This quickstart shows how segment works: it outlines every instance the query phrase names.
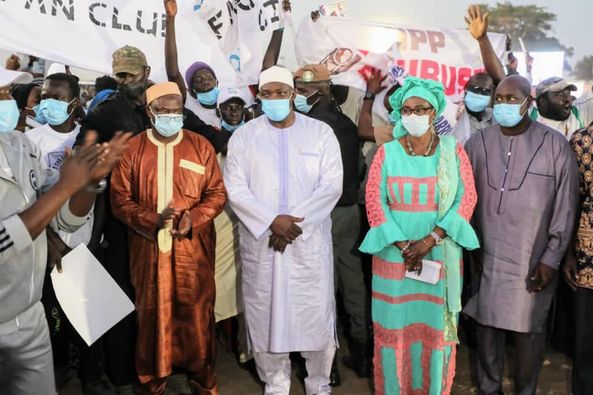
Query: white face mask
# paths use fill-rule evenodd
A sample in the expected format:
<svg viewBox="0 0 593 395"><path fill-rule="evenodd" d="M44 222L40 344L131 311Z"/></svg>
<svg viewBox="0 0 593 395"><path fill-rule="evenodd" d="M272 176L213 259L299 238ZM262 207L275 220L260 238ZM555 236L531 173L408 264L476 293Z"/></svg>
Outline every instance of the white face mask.
<svg viewBox="0 0 593 395"><path fill-rule="evenodd" d="M429 130L430 126L430 116L431 115L427 114L420 116L413 114L411 114L406 116L402 116L401 122L403 126L410 135L415 137L419 137L424 135Z"/></svg>

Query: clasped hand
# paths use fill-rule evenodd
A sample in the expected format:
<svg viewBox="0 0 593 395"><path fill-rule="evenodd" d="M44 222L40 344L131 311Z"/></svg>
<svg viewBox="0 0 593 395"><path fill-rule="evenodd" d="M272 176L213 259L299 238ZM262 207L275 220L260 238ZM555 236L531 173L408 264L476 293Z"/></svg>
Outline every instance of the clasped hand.
<svg viewBox="0 0 593 395"><path fill-rule="evenodd" d="M286 215L278 215L271 224L270 229L273 232L269 239L269 247L280 253L284 252L288 244L290 244L302 234L302 229L296 224L303 221L305 219Z"/></svg>
<svg viewBox="0 0 593 395"><path fill-rule="evenodd" d="M179 239L186 237L190 232L192 225L192 221L190 213L186 210L184 211L176 208L169 204L161 213L157 222L157 229L164 229L169 222L172 224L170 232L173 237Z"/></svg>
<svg viewBox="0 0 593 395"><path fill-rule="evenodd" d="M395 246L401 250L402 257L404 258L404 263L407 271L417 271L419 275L422 270L422 261L427 254L431 251L435 244L434 238L428 237L424 237L426 238L414 241L413 240L396 242Z"/></svg>

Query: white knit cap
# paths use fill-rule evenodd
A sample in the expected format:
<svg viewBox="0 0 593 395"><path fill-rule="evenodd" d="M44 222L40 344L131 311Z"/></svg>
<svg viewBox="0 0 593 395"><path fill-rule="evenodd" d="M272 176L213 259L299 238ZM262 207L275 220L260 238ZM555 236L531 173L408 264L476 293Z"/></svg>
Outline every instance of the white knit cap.
<svg viewBox="0 0 593 395"><path fill-rule="evenodd" d="M282 83L294 88L294 82L292 73L287 69L282 67L276 66L272 66L264 71L260 74L259 83L259 90L266 84L272 82L277 82Z"/></svg>

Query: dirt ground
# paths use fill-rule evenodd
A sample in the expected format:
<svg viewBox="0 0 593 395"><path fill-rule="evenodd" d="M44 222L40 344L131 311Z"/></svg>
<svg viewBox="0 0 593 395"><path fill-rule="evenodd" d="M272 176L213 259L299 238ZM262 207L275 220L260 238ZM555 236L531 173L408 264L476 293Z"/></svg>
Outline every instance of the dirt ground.
<svg viewBox="0 0 593 395"><path fill-rule="evenodd" d="M232 354L220 351L217 360L217 376L220 395L258 395L262 393L262 387L249 371L240 367ZM538 394L549 395L570 394L570 375L571 369L570 362L562 354L548 350L545 356L545 360L540 377ZM459 347L457 372L453 389L453 395L463 395L476 393L472 385L470 370L470 355L467 348ZM340 369L342 380L342 387L335 388L332 393L336 395L368 395L372 394L371 384L370 380L360 379L340 363ZM79 381L73 376L64 387L60 389L59 395L77 395L82 393ZM291 394L301 395L305 393L302 385L296 378L294 372L291 390ZM505 393L512 394L512 381L507 378L505 382ZM345 347L339 350L340 357L347 352ZM167 395L179 394L179 392L168 390Z"/></svg>

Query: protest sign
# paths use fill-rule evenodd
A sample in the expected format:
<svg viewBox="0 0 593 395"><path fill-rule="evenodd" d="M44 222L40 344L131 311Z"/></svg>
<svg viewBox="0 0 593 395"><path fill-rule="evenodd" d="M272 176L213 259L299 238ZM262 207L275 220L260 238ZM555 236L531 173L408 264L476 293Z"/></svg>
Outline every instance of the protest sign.
<svg viewBox="0 0 593 395"><path fill-rule="evenodd" d="M332 73L334 81L365 90L364 77L369 75L372 67L386 71L393 63L403 68L411 75L443 82L447 96L456 101L463 92L464 87L471 75L483 69L483 65L478 44L466 30L458 29L430 28L414 27L398 24L381 24L338 17L321 17L315 22L307 18L301 23L296 40L297 58L301 64L314 63L325 63ZM505 49L505 36L501 34L489 34L496 53L502 55Z"/></svg>
<svg viewBox="0 0 593 395"><path fill-rule="evenodd" d="M166 80L164 54L165 14L163 0L0 0L0 46L11 51L29 54L53 61L109 74L111 73L111 55L116 49L125 45L135 46L144 51L151 69L151 79L158 81ZM250 80L256 79L272 29L277 28L280 0L197 0L192 1L179 1L176 25L180 68L182 72L193 62L199 60L206 61L215 69L223 84L237 84L239 79L236 70L244 69L245 79ZM243 19L247 20L235 34L234 26ZM213 37L218 37L225 42L220 47ZM259 67L248 67L252 64L259 64Z"/></svg>

